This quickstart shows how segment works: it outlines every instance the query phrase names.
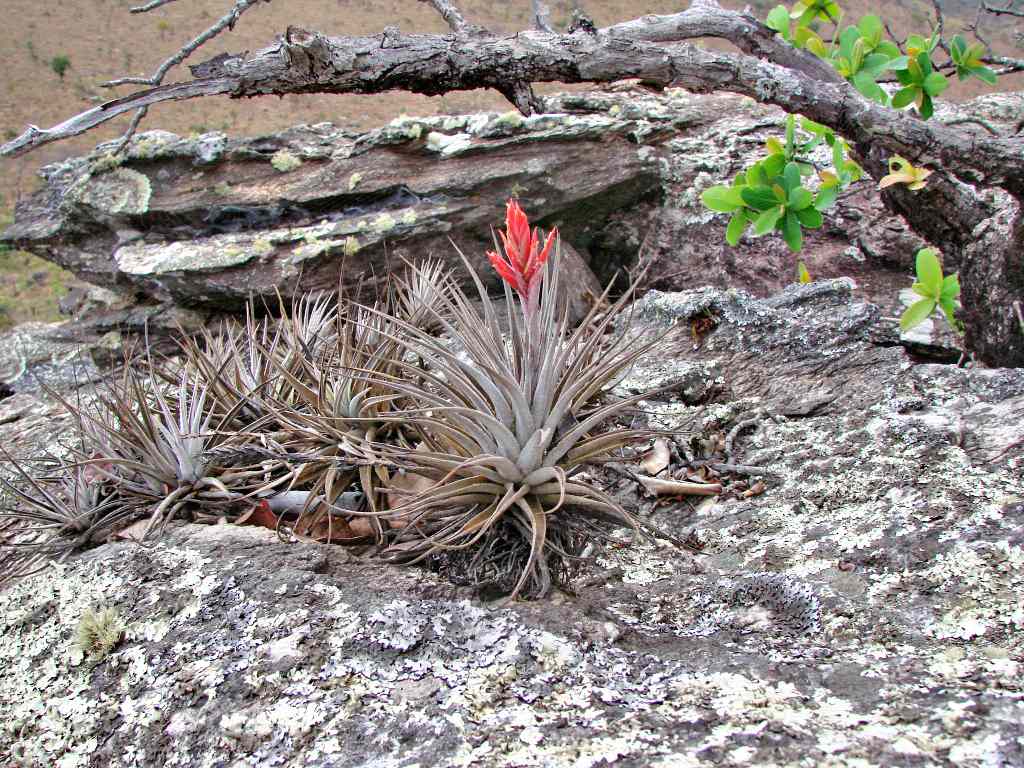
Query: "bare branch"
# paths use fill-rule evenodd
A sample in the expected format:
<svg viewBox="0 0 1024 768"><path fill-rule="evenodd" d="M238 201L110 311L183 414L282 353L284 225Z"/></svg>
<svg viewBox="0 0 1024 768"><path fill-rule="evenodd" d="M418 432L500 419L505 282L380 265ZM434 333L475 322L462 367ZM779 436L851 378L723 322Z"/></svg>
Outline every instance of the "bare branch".
<svg viewBox="0 0 1024 768"><path fill-rule="evenodd" d="M138 14L152 11L176 1L177 0L150 0L152 1L143 5L130 8L129 11L132 14Z"/></svg>
<svg viewBox="0 0 1024 768"><path fill-rule="evenodd" d="M1007 0L1006 6L1002 7L994 6L990 5L983 0L979 6L980 10L995 15L1006 15L1024 18L1024 9L1018 9L1014 7L1014 0Z"/></svg>
<svg viewBox="0 0 1024 768"><path fill-rule="evenodd" d="M542 105L524 89L535 82L604 83L633 78L657 87L681 86L696 92L731 91L783 108L829 126L856 144L900 154L918 164L941 166L964 181L1002 187L1018 198L1024 198L1024 139L1014 137L977 141L977 134L922 120L863 99L847 82L816 78L801 68L788 68L749 56L707 50L681 42L662 43L688 36L722 35L746 26L754 49L762 39L754 22L703 0L686 12L665 17L647 17L587 34L563 35L527 31L511 37L484 36L394 35L386 48L381 46L381 35L333 38L293 27L273 44L250 55L222 56L192 69L198 79L185 83L159 86L103 104L46 131L34 128L0 148L1 155L12 156L89 129L122 113L164 101L227 93L236 98L270 94L309 93L381 93L397 89L429 95L486 87L505 93L526 113Z"/></svg>
<svg viewBox="0 0 1024 768"><path fill-rule="evenodd" d="M168 71L182 62L204 44L218 35L226 29L233 29L241 14L261 0L236 0L234 7L218 21L187 43L173 55L163 62L150 78L126 77L103 83L101 87L114 87L128 84L157 86L161 84ZM148 111L148 107L142 107L137 111L115 149L115 155L124 150ZM156 9L176 0L154 0L148 4L130 9L132 13L141 13ZM262 0L269 3L271 0Z"/></svg>
<svg viewBox="0 0 1024 768"><path fill-rule="evenodd" d="M456 5L448 0L419 0L428 3L435 8L456 35L466 35L470 30L470 26L461 12Z"/></svg>
<svg viewBox="0 0 1024 768"><path fill-rule="evenodd" d="M535 28L539 31L551 33L555 31L550 22L550 11L545 0L532 0L533 18Z"/></svg>
<svg viewBox="0 0 1024 768"><path fill-rule="evenodd" d="M831 65L805 51L795 48L751 15L722 9L714 0L693 0L689 8L681 13L664 16L649 15L600 30L601 34L637 42L667 43L706 37L712 37L727 40L745 53L767 60L825 82L843 82L842 78Z"/></svg>
<svg viewBox="0 0 1024 768"><path fill-rule="evenodd" d="M212 25L183 46L173 55L163 62L150 78L130 77L120 78L102 84L103 87L114 87L127 84L146 85L159 85L170 69L180 64L200 47L226 30L231 30L243 13L259 2L269 2L269 0L236 0L232 9ZM161 0L168 3L174 0Z"/></svg>

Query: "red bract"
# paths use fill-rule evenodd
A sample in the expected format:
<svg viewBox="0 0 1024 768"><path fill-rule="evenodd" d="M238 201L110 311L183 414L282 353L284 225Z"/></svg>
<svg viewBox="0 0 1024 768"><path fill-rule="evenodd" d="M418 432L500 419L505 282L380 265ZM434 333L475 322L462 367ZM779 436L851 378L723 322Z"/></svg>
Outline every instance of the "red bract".
<svg viewBox="0 0 1024 768"><path fill-rule="evenodd" d="M499 233L505 253L504 257L497 252L491 251L487 253L490 262L505 282L515 289L528 304L533 304L538 294L543 266L547 259L557 236L557 228L551 230L541 248L539 231L536 227L531 231L529 220L515 199L510 199L507 204L506 223L506 230Z"/></svg>

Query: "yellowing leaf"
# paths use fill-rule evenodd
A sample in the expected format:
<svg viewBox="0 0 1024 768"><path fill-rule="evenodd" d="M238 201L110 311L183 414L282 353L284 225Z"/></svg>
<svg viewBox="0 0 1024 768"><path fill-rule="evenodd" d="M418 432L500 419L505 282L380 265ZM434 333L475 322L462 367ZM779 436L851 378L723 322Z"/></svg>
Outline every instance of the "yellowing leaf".
<svg viewBox="0 0 1024 768"><path fill-rule="evenodd" d="M881 189L897 184L906 184L910 190L915 191L922 189L925 185L927 177L931 175L932 171L921 167L915 167L907 160L896 154L889 160L889 167L890 173L883 177L877 187Z"/></svg>
<svg viewBox="0 0 1024 768"><path fill-rule="evenodd" d="M802 284L807 284L813 281L805 263L802 260L797 263L797 270L798 282Z"/></svg>

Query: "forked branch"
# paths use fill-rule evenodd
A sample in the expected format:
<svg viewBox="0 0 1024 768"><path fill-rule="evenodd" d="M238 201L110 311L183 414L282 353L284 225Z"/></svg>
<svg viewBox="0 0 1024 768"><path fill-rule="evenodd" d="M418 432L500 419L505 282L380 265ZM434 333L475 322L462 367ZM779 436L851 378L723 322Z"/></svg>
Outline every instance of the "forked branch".
<svg viewBox="0 0 1024 768"><path fill-rule="evenodd" d="M1002 187L1018 198L1024 198L1024 137L997 138L980 142L970 133L885 107L865 99L814 56L792 48L749 16L723 10L710 0L696 0L687 11L667 16L649 16L591 32L581 30L569 35L527 30L514 36L401 34L391 29L385 36L333 37L293 27L271 45L251 54L223 55L192 69L196 79L183 83L158 86L102 104L46 131L33 127L0 149L0 154L12 156L88 130L123 113L161 102L221 94L242 97L299 93L382 93L395 89L430 95L486 87L500 91L527 115L543 106L527 89L534 82L599 83L635 78L652 87L681 86L696 92L727 91L742 94L827 125L857 144L870 145L901 155L918 164L939 165L964 181ZM723 37L755 55L710 51L680 41L707 36ZM236 0L247 7L257 0Z"/></svg>

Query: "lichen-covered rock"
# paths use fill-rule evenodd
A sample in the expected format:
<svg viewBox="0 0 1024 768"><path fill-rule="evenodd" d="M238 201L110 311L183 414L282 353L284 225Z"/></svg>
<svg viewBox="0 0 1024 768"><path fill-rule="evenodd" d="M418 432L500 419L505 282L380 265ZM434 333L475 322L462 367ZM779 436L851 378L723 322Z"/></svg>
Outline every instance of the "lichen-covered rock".
<svg viewBox="0 0 1024 768"><path fill-rule="evenodd" d="M574 280L564 281L574 303L582 306L601 287L589 269L602 225L609 215L657 194L665 140L686 120L708 119L708 115L673 116L657 111L658 100L645 102L652 108L609 114L606 107L576 96L547 114L518 119L496 114L397 119L381 129L354 136L327 124L298 127L273 136L241 140L212 134L186 139L159 130L136 135L123 158L115 158L104 144L91 155L43 168L45 187L18 209L15 224L4 234L8 241L59 263L86 280L158 300L200 309L237 310L253 297L273 298L300 290L363 289L370 297L402 262L432 257L462 267L452 241L479 267L486 266L485 251L493 246L491 228L503 220L505 200L518 196L541 227L559 226L567 243L565 262L572 262ZM601 263L623 260L605 255Z"/></svg>
<svg viewBox="0 0 1024 768"><path fill-rule="evenodd" d="M900 347L878 345L878 309L855 298L851 280L792 287L768 299L710 288L675 294L650 292L637 303L635 316L647 332L663 334L662 345L618 386L628 393L640 378L658 373L663 392L638 405L637 418L712 444L744 422L750 425L731 437L732 462L763 469L763 493L725 495L698 503L644 500L627 477L615 492L652 525L691 546L648 539L600 551L570 592L534 604L492 605L428 572L359 560L337 547L281 543L270 531L228 526L180 526L154 547L106 544L0 593L0 763L30 766L282 765L295 766L468 765L493 766L950 766L974 768L1023 765L1024 550L1024 372L914 364ZM113 615L125 625L119 642L103 658L88 657L76 641L81 616ZM0 426L0 440L8 440L21 417Z"/></svg>

